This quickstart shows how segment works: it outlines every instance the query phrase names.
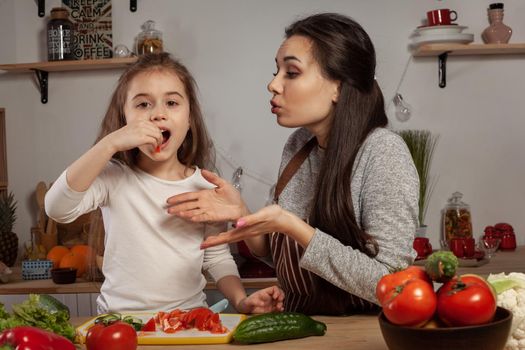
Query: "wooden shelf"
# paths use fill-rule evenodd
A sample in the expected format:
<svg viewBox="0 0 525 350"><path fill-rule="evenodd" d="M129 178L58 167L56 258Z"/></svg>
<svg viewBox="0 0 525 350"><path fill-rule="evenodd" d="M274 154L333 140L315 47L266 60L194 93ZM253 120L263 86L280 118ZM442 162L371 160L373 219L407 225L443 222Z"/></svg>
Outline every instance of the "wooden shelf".
<svg viewBox="0 0 525 350"><path fill-rule="evenodd" d="M131 57L127 58L98 59L88 60L77 60L55 61L13 64L1 64L0 69L7 72L18 73L23 73L34 72L38 80L41 96L41 102L44 104L48 102L48 76L49 72L80 71L91 70L112 69L123 68L135 62L138 59L135 57Z"/></svg>
<svg viewBox="0 0 525 350"><path fill-rule="evenodd" d="M439 87L444 88L446 85L446 61L448 56L487 55L525 55L525 43L507 44L468 44L446 43L437 43L435 44L424 44L417 47L412 54L415 57L438 57L438 65Z"/></svg>
<svg viewBox="0 0 525 350"><path fill-rule="evenodd" d="M132 57L128 58L118 58L104 59L82 60L55 61L43 62L28 63L12 64L0 64L0 70L11 72L17 72L19 73L24 72L43 71L47 72L72 71L106 69L112 69L124 67L133 63L136 61L136 57Z"/></svg>
<svg viewBox="0 0 525 350"><path fill-rule="evenodd" d="M452 56L475 55L497 55L520 54L525 54L525 44L520 43L514 44L451 44L442 43L438 44L427 44L419 46L413 53L413 57L419 57L438 56L444 53L447 53Z"/></svg>

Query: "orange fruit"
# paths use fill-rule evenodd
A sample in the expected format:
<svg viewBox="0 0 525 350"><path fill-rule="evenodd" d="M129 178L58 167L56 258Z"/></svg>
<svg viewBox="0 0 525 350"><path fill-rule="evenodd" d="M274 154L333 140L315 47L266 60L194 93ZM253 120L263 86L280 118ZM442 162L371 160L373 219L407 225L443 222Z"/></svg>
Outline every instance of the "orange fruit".
<svg viewBox="0 0 525 350"><path fill-rule="evenodd" d="M70 251L76 254L83 255L85 258L86 269L92 261L93 259L93 249L88 245L82 244L78 244L80 245L74 245L74 246L70 248Z"/></svg>
<svg viewBox="0 0 525 350"><path fill-rule="evenodd" d="M92 255L93 251L91 247L89 245L81 244L83 245L78 244L80 245L75 245L71 247L70 251L74 253L82 254L84 255L88 258Z"/></svg>
<svg viewBox="0 0 525 350"><path fill-rule="evenodd" d="M55 268L59 267L60 260L61 260L64 255L70 252L70 250L66 247L61 245L57 245L57 246L52 247L47 254L46 258L49 260L53 261L53 268Z"/></svg>
<svg viewBox="0 0 525 350"><path fill-rule="evenodd" d="M59 266L60 268L64 268L69 267L78 269L77 270L77 277L81 277L85 272L87 267L86 258L84 254L70 252L66 254L65 254L60 261Z"/></svg>

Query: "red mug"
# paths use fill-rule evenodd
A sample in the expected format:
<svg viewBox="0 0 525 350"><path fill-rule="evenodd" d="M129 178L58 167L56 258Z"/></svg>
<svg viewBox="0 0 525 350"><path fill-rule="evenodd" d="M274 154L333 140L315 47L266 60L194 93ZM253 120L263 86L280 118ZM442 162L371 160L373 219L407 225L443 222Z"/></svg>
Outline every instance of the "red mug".
<svg viewBox="0 0 525 350"><path fill-rule="evenodd" d="M452 251L455 256L459 258L463 258L465 255L465 239L461 238L454 238L450 240L449 245L450 250Z"/></svg>
<svg viewBox="0 0 525 350"><path fill-rule="evenodd" d="M436 9L427 12L427 22L428 26L449 25L457 19L457 12L452 10L446 9Z"/></svg>
<svg viewBox="0 0 525 350"><path fill-rule="evenodd" d="M464 241L464 255L466 258L470 258L474 257L475 253L475 239L473 238L465 238Z"/></svg>
<svg viewBox="0 0 525 350"><path fill-rule="evenodd" d="M416 237L414 240L413 244L413 248L415 249L417 253L417 258L415 259L423 259L425 258L432 253L432 247L430 243L428 238L424 237Z"/></svg>

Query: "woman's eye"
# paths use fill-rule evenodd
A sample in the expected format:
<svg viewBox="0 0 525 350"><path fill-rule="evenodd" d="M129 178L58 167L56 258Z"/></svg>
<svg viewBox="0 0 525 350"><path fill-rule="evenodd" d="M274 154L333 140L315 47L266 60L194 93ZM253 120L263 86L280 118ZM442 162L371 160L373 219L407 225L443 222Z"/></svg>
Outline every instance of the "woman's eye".
<svg viewBox="0 0 525 350"><path fill-rule="evenodd" d="M137 104L137 108L142 108L140 109L146 108L150 105L149 104L148 102L141 102Z"/></svg>
<svg viewBox="0 0 525 350"><path fill-rule="evenodd" d="M292 79L298 76L300 74L297 72L287 71L289 72L286 72L287 77L292 78Z"/></svg>

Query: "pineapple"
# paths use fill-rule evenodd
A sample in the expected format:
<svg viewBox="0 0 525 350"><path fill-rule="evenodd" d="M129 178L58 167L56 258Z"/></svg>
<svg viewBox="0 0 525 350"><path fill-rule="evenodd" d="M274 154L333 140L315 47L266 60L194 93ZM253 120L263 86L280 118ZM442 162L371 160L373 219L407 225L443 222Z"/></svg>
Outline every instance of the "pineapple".
<svg viewBox="0 0 525 350"><path fill-rule="evenodd" d="M16 260L18 252L18 238L16 234L12 232L13 227L16 220L16 202L13 193L2 192L0 196L0 261L4 262L8 266L13 266Z"/></svg>

